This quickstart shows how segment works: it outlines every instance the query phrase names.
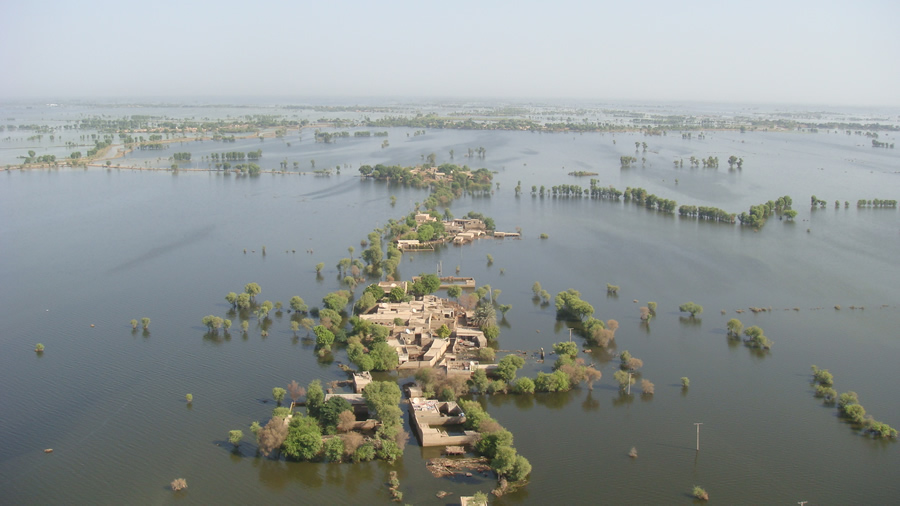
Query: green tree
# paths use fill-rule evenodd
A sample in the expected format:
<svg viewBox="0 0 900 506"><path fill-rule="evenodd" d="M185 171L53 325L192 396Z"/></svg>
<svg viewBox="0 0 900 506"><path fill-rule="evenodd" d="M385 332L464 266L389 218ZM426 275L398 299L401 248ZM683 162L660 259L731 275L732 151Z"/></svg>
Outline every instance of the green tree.
<svg viewBox="0 0 900 506"><path fill-rule="evenodd" d="M433 274L427 274L421 273L419 278L410 288L410 292L417 296L421 296L431 294L437 291L440 287L441 282L437 275Z"/></svg>
<svg viewBox="0 0 900 506"><path fill-rule="evenodd" d="M703 307L697 304L692 302L688 302L679 306L679 311L684 312L688 312L692 318L699 314L703 312Z"/></svg>
<svg viewBox="0 0 900 506"><path fill-rule="evenodd" d="M276 387L272 389L272 394L275 401L279 404L283 401L286 394L286 390L280 387Z"/></svg>
<svg viewBox="0 0 900 506"><path fill-rule="evenodd" d="M518 394L530 394L534 393L535 389L535 383L530 378L524 377L517 380L514 385L513 391Z"/></svg>
<svg viewBox="0 0 900 506"><path fill-rule="evenodd" d="M231 304L233 308L236 307L237 299L237 294L234 292L229 292L226 296L225 298L227 302Z"/></svg>
<svg viewBox="0 0 900 506"><path fill-rule="evenodd" d="M396 350L391 346L385 342L379 342L371 345L369 356L372 358L373 362L372 370L381 371L387 371L396 369L399 365L399 357Z"/></svg>
<svg viewBox="0 0 900 506"><path fill-rule="evenodd" d="M296 312L304 313L308 311L308 307L302 298L298 296L292 296L289 302L290 307Z"/></svg>
<svg viewBox="0 0 900 506"><path fill-rule="evenodd" d="M483 432L480 439L476 442L474 448L476 452L490 459L494 458L499 450L504 447L510 447L513 443L513 437L512 433L501 427L496 430L489 432Z"/></svg>
<svg viewBox="0 0 900 506"><path fill-rule="evenodd" d="M553 349L556 354L560 356L567 356L572 359L573 359L577 356L578 350L577 346L574 342L570 341L566 341L557 343L553 344Z"/></svg>
<svg viewBox="0 0 900 506"><path fill-rule="evenodd" d="M324 447L324 456L331 462L340 462L342 461L345 448L344 441L339 437L332 437L325 442Z"/></svg>
<svg viewBox="0 0 900 506"><path fill-rule="evenodd" d="M136 319L132 319L131 322L130 321L133 330L136 330L138 325L138 321Z"/></svg>
<svg viewBox="0 0 900 506"><path fill-rule="evenodd" d="M341 413L353 410L352 405L345 399L341 397L331 397L324 404L320 412L319 421L327 433L334 433L340 420Z"/></svg>
<svg viewBox="0 0 900 506"><path fill-rule="evenodd" d="M244 289L244 293L250 294L251 299L253 298L261 292L261 288L260 285L254 282L252 282L245 285Z"/></svg>
<svg viewBox="0 0 900 506"><path fill-rule="evenodd" d="M342 311L349 302L349 293L344 291L331 292L323 298L323 303L325 307L338 312Z"/></svg>
<svg viewBox="0 0 900 506"><path fill-rule="evenodd" d="M243 432L240 430L230 430L229 433L229 442L235 446L235 447L239 446L244 436Z"/></svg>
<svg viewBox="0 0 900 506"><path fill-rule="evenodd" d="M150 318L146 317L143 317L141 320L142 327L144 330L148 330L150 322L151 322Z"/></svg>
<svg viewBox="0 0 900 506"><path fill-rule="evenodd" d="M441 327L438 328L436 332L439 338L445 339L451 335L451 331L447 325L442 323Z"/></svg>
<svg viewBox="0 0 900 506"><path fill-rule="evenodd" d="M323 262L319 262L321 263L316 264L315 268L316 272L317 275L321 273L325 266Z"/></svg>
<svg viewBox="0 0 900 506"><path fill-rule="evenodd" d="M523 358L517 355L507 355L499 361L496 374L509 384L516 379L516 372L524 366L525 362Z"/></svg>
<svg viewBox="0 0 900 506"><path fill-rule="evenodd" d="M537 377L534 381L536 391L545 392L561 392L568 391L571 387L569 377L562 370L557 370L550 374L539 372Z"/></svg>
<svg viewBox="0 0 900 506"><path fill-rule="evenodd" d="M743 329L743 325L741 321L737 319L733 318L727 322L726 327L728 335L735 337L739 337Z"/></svg>
<svg viewBox="0 0 900 506"><path fill-rule="evenodd" d="M334 341L335 337L333 333L326 328L326 327L322 325L318 325L313 328L313 332L317 335L316 336L317 347L322 348L329 349Z"/></svg>
<svg viewBox="0 0 900 506"><path fill-rule="evenodd" d="M315 419L309 417L295 416L291 419L288 430L288 434L282 446L285 454L290 457L299 460L313 460L318 456L322 449L323 444L321 431Z"/></svg>
<svg viewBox="0 0 900 506"><path fill-rule="evenodd" d="M320 415L320 412L324 402L324 392L322 388L320 380L315 380L310 382L307 388L307 395L306 400L307 412L310 417L318 419Z"/></svg>
<svg viewBox="0 0 900 506"><path fill-rule="evenodd" d="M557 311L557 319L563 319L582 320L590 316L594 313L594 309L591 305L580 298L581 293L573 289L568 289L567 291L558 293L555 299L555 303Z"/></svg>
<svg viewBox="0 0 900 506"><path fill-rule="evenodd" d="M462 288L458 286L452 286L448 288L447 293L449 297L453 298L458 300L458 299L462 292Z"/></svg>
<svg viewBox="0 0 900 506"><path fill-rule="evenodd" d="M424 242L430 241L434 236L434 229L431 225L427 224L423 224L417 229L418 239L419 241Z"/></svg>

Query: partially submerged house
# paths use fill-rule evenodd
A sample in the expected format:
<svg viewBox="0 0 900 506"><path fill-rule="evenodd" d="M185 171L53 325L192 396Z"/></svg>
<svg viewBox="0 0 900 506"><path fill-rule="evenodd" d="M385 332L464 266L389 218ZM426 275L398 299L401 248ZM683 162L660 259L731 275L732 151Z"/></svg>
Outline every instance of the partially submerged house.
<svg viewBox="0 0 900 506"><path fill-rule="evenodd" d="M426 399L419 397L411 397L409 403L410 422L423 447L458 445L472 445L479 437L479 432L461 429L467 418L456 402L444 402L433 399Z"/></svg>

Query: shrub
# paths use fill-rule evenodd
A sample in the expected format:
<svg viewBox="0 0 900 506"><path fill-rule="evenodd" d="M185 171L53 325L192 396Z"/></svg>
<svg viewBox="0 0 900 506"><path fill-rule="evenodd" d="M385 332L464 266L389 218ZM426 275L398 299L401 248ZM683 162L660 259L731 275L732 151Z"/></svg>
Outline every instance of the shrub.
<svg viewBox="0 0 900 506"><path fill-rule="evenodd" d="M173 491L179 491L187 488L187 484L185 479L181 478L180 478L173 480L170 485Z"/></svg>
<svg viewBox="0 0 900 506"><path fill-rule="evenodd" d="M700 500L704 500L705 501L709 499L709 494L702 487L694 485L692 492L692 495L696 498Z"/></svg>
<svg viewBox="0 0 900 506"><path fill-rule="evenodd" d="M514 385L513 390L516 394L533 394L535 390L535 383L529 378L525 377L517 380Z"/></svg>

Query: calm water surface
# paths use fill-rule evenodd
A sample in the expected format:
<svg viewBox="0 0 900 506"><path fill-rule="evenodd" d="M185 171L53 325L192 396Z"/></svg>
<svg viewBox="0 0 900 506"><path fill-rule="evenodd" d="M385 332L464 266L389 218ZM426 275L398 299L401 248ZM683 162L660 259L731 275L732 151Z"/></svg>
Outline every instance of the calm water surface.
<svg viewBox="0 0 900 506"><path fill-rule="evenodd" d="M427 193L354 178L359 163L413 164L432 151L442 163L454 148L457 162L495 170L500 187L492 197L464 197L451 205L456 216L473 209L494 217L500 230L523 229L523 240L483 240L471 246L403 257L402 276L434 271L437 263L502 290L500 301L514 306L502 323L501 350L536 350L569 337L551 309L531 302L531 283L539 280L550 293L576 287L595 308L595 317L620 321L614 352L626 349L644 361L643 377L657 384L653 398L619 396L611 378L616 366L607 352L591 352L605 376L592 391L486 398L488 411L515 434L515 447L534 464L531 484L497 503L580 503L687 504L691 485L701 484L722 504L853 504L894 502L900 493L893 476L900 465L897 444L861 437L811 395L809 364L831 369L839 391L856 390L868 413L896 427L900 418L892 387L900 343L900 273L895 264L900 238L897 210L855 208L857 198L897 198L897 151L871 149L861 137L836 134L712 132L700 141L668 136L441 131L406 138L407 129L390 129L390 147L382 151L378 138L315 145L312 138L239 142L231 146L202 141L171 149L200 153L263 148L265 168L276 168L282 159L325 167L350 164L340 175L324 178L293 173L246 178L203 172L162 172L98 169L0 173L0 284L0 369L4 386L0 393L0 495L5 503L247 503L298 498L307 503L388 503L388 471L398 470L405 503L445 504L494 484L490 478L433 479L423 461L436 453L411 443L398 464L337 465L292 463L257 458L249 439L234 453L225 440L228 431L269 419L271 387L344 378L334 363L318 363L310 345L292 339L288 315L273 317L269 338L261 338L253 321L248 337L206 339L200 317L227 312L224 295L254 280L262 286L261 300L283 301L298 294L313 306L338 286L336 263L375 227L410 211ZM566 173L591 169L603 185L638 186L682 204L712 205L736 212L787 193L801 213L793 224L772 219L761 231L674 218L619 202L529 196L530 185L589 184ZM723 327L732 316L763 328L776 346L765 356L728 343ZM649 142L646 166L622 171L617 158L634 154L634 140ZM720 170L673 168L672 159L718 155ZM706 307L697 320L684 319L676 307L690 299ZM639 323L638 307L651 299L660 306L649 326ZM176 476L188 479L188 492L174 496L167 486ZM730 173L724 161L731 153L745 158L744 170ZM132 332L128 320L151 317L150 333ZM529 362L519 376L550 370L553 363ZM806 203L813 193L829 202L828 208L811 211ZM487 147L485 160L464 158L467 147ZM134 163L167 166L170 162L135 156ZM772 312L735 314L749 306L772 307ZM607 297L605 283L621 285L619 297ZM695 422L702 422L700 452L695 452ZM682 375L692 378L687 394L677 386ZM833 209L834 199L851 201L850 209ZM38 341L48 349L40 358L31 350ZM317 262L327 264L322 279L314 275ZM434 497L439 489L455 493L441 501ZM633 445L641 456L634 461L625 455ZM526 194L512 195L518 180Z"/></svg>

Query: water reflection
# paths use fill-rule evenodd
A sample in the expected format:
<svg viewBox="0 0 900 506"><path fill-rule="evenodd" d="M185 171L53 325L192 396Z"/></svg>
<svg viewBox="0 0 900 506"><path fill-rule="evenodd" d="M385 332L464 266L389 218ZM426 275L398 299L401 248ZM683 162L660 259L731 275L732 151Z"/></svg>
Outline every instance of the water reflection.
<svg viewBox="0 0 900 506"><path fill-rule="evenodd" d="M702 318L679 316L679 321L682 326L689 327L699 327L702 322Z"/></svg>
<svg viewBox="0 0 900 506"><path fill-rule="evenodd" d="M634 396L623 391L620 391L617 396L612 399L612 405L615 407L620 407L629 405L634 402Z"/></svg>
<svg viewBox="0 0 900 506"><path fill-rule="evenodd" d="M533 395L536 403L547 408L556 410L564 408L567 405L574 399L574 391L572 390L565 392L543 393L537 393Z"/></svg>
<svg viewBox="0 0 900 506"><path fill-rule="evenodd" d="M594 411L598 410L600 406L600 402L592 397L593 392L589 390L588 394L582 404L583 411L587 412Z"/></svg>

